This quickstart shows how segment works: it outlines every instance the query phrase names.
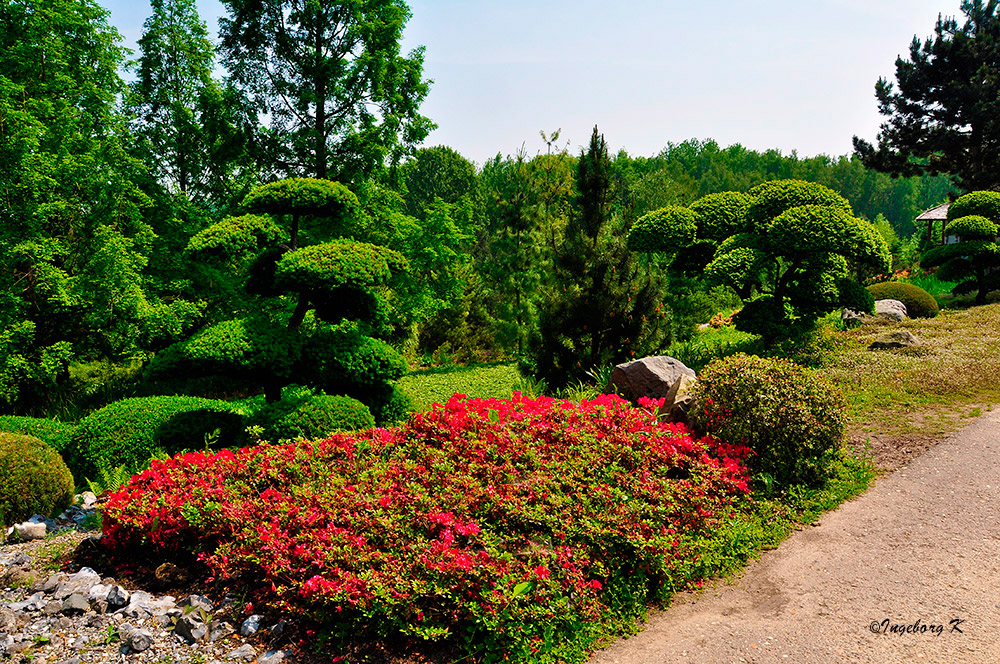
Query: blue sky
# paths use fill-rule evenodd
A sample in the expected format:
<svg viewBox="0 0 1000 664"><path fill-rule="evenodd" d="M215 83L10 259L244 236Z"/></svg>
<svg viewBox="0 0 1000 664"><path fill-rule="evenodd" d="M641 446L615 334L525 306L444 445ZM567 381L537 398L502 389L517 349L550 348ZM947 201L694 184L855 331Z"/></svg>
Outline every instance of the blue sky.
<svg viewBox="0 0 1000 664"><path fill-rule="evenodd" d="M575 152L588 141L592 126L597 123L613 151L623 148L635 156L653 156L669 142L713 138L724 146L737 143L759 151L772 148L805 156L850 154L853 134L874 140L880 123L873 91L878 76L893 77L896 56L906 53L913 36L930 37L938 14L959 15L959 0L718 0L714 2L557 0L549 1L409 0L413 16L406 30L404 49L425 46L425 76L435 81L421 111L440 126L424 144L447 144L479 164L496 154L512 154L523 145L530 155L544 149L538 132L562 128L562 140ZM132 48L150 11L147 0L96 0L111 11L111 20ZM214 36L223 8L219 0L199 0L199 11Z"/></svg>

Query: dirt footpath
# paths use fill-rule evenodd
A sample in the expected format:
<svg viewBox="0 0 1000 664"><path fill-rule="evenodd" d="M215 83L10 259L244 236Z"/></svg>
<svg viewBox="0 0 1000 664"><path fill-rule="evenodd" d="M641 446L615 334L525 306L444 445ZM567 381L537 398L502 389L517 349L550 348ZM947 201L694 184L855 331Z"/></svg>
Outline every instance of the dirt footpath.
<svg viewBox="0 0 1000 664"><path fill-rule="evenodd" d="M880 480L863 496L822 517L815 527L806 527L749 566L737 582L721 582L699 594L680 594L671 608L651 616L643 632L595 654L590 664L788 662L799 664L921 662L996 664L1000 658L1000 411L992 411L911 462L908 466Z"/></svg>

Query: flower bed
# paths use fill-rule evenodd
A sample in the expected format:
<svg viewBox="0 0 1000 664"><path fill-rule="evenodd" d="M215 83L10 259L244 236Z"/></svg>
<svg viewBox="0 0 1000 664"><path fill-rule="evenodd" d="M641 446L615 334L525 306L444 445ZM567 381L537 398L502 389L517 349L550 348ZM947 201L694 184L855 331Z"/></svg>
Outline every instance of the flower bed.
<svg viewBox="0 0 1000 664"><path fill-rule="evenodd" d="M476 400L457 395L444 406L413 417L403 427L337 435L325 440L183 456L156 463L110 498L105 510L105 540L111 550L125 554L138 546L198 556L214 574L251 584L258 600L318 620L332 636L367 638L400 634L453 641L462 651L500 654L513 660L579 659L607 625L634 619L648 600L685 584L684 571L697 554L697 546L747 487L742 448L721 448L709 439L694 440L685 427L657 422L654 410L633 408L614 395L577 403L516 395L510 400Z"/></svg>

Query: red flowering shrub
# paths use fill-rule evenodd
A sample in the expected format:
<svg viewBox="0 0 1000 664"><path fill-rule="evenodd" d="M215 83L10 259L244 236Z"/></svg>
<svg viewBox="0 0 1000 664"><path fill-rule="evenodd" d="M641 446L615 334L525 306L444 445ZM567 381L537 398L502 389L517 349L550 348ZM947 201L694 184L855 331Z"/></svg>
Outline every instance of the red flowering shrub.
<svg viewBox="0 0 1000 664"><path fill-rule="evenodd" d="M183 456L155 463L109 499L105 509L105 540L112 551L127 552L138 545L198 555L215 574L254 581L257 592L273 605L307 615L341 634L406 634L444 638L524 660L573 642L579 654L594 639L599 623L624 607L640 612L648 591L659 594L686 582L681 569L696 553L694 544L747 488L742 448L719 449L711 439L694 440L684 426L657 422L654 410L635 409L614 395L577 403L516 395L510 400L475 400L459 395L402 426L334 436L325 440Z"/></svg>

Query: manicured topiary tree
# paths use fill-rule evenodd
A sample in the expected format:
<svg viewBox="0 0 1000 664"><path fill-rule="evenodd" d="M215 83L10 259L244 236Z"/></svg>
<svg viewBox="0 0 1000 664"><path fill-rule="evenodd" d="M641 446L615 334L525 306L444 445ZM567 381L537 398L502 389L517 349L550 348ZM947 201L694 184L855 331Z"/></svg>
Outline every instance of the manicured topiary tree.
<svg viewBox="0 0 1000 664"><path fill-rule="evenodd" d="M956 199L949 208L946 235L955 236L958 242L932 248L921 259L921 265L926 268L939 267L938 276L943 279L958 282L952 292L957 295L975 293L975 304L985 304L989 291L1000 290L1000 246L997 242L998 228L1000 221L1000 192L986 191L975 191Z"/></svg>
<svg viewBox="0 0 1000 664"><path fill-rule="evenodd" d="M385 322L386 308L382 295L391 277L408 269L405 257L390 248L348 240L360 212L359 202L351 191L339 183L307 178L293 178L257 187L242 202L249 215L227 218L193 236L186 249L192 257L241 273L254 305L246 315L210 326L159 354L149 368L148 377L225 375L262 388L269 403L279 401L282 387L293 382L360 399L368 405L381 423L399 416L406 409L391 383L405 372L405 362L390 346L374 338Z"/></svg>
<svg viewBox="0 0 1000 664"><path fill-rule="evenodd" d="M868 299L859 296L857 277L883 271L889 268L890 254L884 240L871 224L854 217L849 203L837 193L821 185L797 180L781 180L762 183L745 194L729 192L702 197L688 208L664 208L637 221L629 238L629 247L639 251L653 251L675 255L671 265L689 267L703 251L708 243L715 251L702 266L709 282L730 287L744 302L743 310L734 318L738 328L773 340L811 327L817 317L840 306L868 305ZM690 233L694 214L694 234Z"/></svg>

